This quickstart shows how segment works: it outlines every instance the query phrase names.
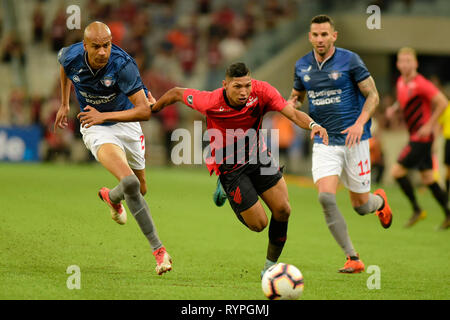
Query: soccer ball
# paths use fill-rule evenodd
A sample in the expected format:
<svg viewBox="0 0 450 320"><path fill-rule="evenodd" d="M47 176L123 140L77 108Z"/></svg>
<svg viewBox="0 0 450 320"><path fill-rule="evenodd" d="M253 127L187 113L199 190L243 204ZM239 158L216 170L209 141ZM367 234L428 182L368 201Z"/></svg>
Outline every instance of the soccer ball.
<svg viewBox="0 0 450 320"><path fill-rule="evenodd" d="M271 300L295 300L299 299L303 291L304 283L302 274L299 269L292 265L283 263L278 263L267 270L264 274L262 280L262 289L266 297Z"/></svg>

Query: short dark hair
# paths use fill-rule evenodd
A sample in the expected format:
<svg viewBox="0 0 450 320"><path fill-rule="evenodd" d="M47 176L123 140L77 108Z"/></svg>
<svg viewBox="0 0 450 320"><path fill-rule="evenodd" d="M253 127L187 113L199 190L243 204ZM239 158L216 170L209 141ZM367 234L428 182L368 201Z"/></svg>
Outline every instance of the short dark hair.
<svg viewBox="0 0 450 320"><path fill-rule="evenodd" d="M334 24L334 20L333 22L332 18L327 15L323 14L319 15L318 15L312 18L311 23L312 24L317 23L315 24L329 23L332 28L334 29L335 25Z"/></svg>
<svg viewBox="0 0 450 320"><path fill-rule="evenodd" d="M250 69L242 62L238 62L230 65L226 70L226 77L241 77L249 75L250 71Z"/></svg>

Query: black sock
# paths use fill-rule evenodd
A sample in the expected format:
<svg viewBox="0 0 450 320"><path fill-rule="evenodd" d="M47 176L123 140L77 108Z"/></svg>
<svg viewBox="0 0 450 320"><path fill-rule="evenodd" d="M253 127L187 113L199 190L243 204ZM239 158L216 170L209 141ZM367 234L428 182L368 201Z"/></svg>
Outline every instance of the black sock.
<svg viewBox="0 0 450 320"><path fill-rule="evenodd" d="M396 179L400 186L402 190L408 198L409 199L414 211L418 212L422 211L420 207L417 202L412 184L407 176L403 176L405 177L398 178Z"/></svg>
<svg viewBox="0 0 450 320"><path fill-rule="evenodd" d="M267 259L271 261L276 262L281 254L287 237L287 233L288 221L279 221L275 220L272 215L270 222L268 234L269 234L269 243L267 251Z"/></svg>
<svg viewBox="0 0 450 320"><path fill-rule="evenodd" d="M446 190L448 196L450 189L449 191L450 183L450 179L446 179L445 185L446 183Z"/></svg>
<svg viewBox="0 0 450 320"><path fill-rule="evenodd" d="M428 185L428 187L431 191L434 197L438 202L443 209L445 214L448 216L450 213L450 211L448 207L448 198L447 194L443 191L437 182L431 183L433 184Z"/></svg>

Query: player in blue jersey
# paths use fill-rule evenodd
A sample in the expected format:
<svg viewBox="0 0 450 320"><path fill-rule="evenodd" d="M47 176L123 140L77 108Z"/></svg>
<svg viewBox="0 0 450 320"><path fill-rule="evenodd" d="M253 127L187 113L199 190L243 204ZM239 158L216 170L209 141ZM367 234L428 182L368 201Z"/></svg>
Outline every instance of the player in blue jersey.
<svg viewBox="0 0 450 320"><path fill-rule="evenodd" d="M344 273L356 273L364 271L364 266L353 246L348 233L346 223L336 204L336 191L340 179L349 192L352 206L358 214L363 215L375 212L384 228L388 228L392 221L392 214L384 191L381 188L370 194L370 156L368 138L371 138L370 127L371 123L370 119L379 102L379 96L373 79L359 56L353 52L334 46L337 36L332 19L324 14L312 18L309 37L313 50L298 60L295 66L294 84L291 97L297 96L299 103L303 102L306 95L308 96L310 115L313 120L327 130L329 137L329 145L324 145L317 135L314 140L312 162L312 170L314 182L318 188L319 200L323 208L327 225L332 234L347 256L347 260L343 268L338 271Z"/></svg>
<svg viewBox="0 0 450 320"><path fill-rule="evenodd" d="M151 113L150 104L156 102L142 83L136 63L125 51L112 44L112 37L108 26L100 22L94 22L85 28L84 41L61 49L58 55L62 95L62 101L55 120L54 129L66 127L70 107L69 103L71 84L74 85L81 111L77 116L81 124L80 131L86 146L98 161L120 181L113 189L101 188L98 195L109 207L113 219L120 224L124 224L127 219L125 208L120 201L124 200L150 244L157 263L156 272L161 274L172 269L171 258L159 238L147 204L143 196L146 192L145 167L145 146L144 137L139 121L149 120Z"/></svg>

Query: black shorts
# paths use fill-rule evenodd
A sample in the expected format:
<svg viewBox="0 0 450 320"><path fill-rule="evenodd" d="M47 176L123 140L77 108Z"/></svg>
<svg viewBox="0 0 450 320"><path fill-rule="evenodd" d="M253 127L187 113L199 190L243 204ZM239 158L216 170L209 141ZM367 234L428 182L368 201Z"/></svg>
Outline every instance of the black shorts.
<svg viewBox="0 0 450 320"><path fill-rule="evenodd" d="M230 205L240 220L242 221L240 213L252 207L258 200L258 195L260 195L277 184L282 177L282 169L271 167L270 163L266 165L258 163L259 164L246 164L233 171L219 175L220 181L227 195ZM226 165L222 165L220 169L222 172L226 172ZM268 172L264 172L265 169L272 170Z"/></svg>
<svg viewBox="0 0 450 320"><path fill-rule="evenodd" d="M431 151L432 153L432 142L428 143L414 142L410 141L406 147L404 147L397 161L404 167L408 169L418 169L421 171L428 170L433 168Z"/></svg>
<svg viewBox="0 0 450 320"><path fill-rule="evenodd" d="M445 142L445 149L444 162L446 165L450 165L450 139L446 139Z"/></svg>

